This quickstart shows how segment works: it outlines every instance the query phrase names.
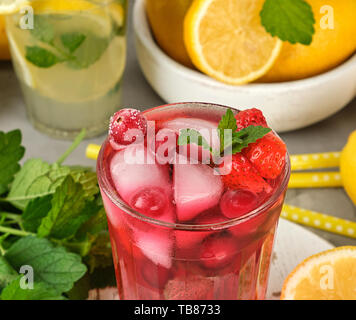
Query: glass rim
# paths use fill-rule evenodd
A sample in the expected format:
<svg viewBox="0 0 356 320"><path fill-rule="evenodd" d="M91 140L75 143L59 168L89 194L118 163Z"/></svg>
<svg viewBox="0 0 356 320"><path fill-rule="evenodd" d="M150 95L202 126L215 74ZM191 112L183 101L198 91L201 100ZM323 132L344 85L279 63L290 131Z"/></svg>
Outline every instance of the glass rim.
<svg viewBox="0 0 356 320"><path fill-rule="evenodd" d="M288 151L286 154L286 161L284 171L284 175L278 187L271 197L264 201L260 206L240 217L235 218L220 222L208 224L193 224L169 222L153 218L140 213L132 208L121 199L113 186L110 182L104 170L104 153L109 143L108 137L102 145L99 154L97 161L97 170L98 182L101 190L109 199L116 206L120 209L134 218L163 227L178 230L184 230L189 231L196 230L200 231L211 230L219 230L228 228L249 220L261 214L273 206L287 188L291 171L290 157ZM151 108L142 112L145 114L169 107L190 105L200 105L206 107L210 106L227 109L230 109L235 112L239 110L219 104L199 102L181 102L179 103L167 104ZM278 136L276 132L272 130L272 132Z"/></svg>

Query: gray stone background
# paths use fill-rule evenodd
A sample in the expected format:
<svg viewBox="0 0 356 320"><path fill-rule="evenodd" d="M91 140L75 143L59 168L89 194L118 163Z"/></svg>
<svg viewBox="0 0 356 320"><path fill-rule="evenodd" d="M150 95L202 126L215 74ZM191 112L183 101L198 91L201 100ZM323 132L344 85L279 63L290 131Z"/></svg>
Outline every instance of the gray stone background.
<svg viewBox="0 0 356 320"><path fill-rule="evenodd" d="M26 148L25 159L37 157L53 163L63 153L71 143L67 141L55 140L33 129L26 118L24 103L17 80L10 62L0 62L0 131L6 131L21 128L23 135L23 143ZM293 132L281 134L291 154L336 151L341 150L345 144L350 133L356 129L356 98L340 112L328 119L315 125ZM288 191L286 202L290 204L351 220L356 222L356 209L342 188L331 188L329 189L292 189ZM128 37L128 56L123 85L123 105L138 108L147 108L164 104L163 100L154 92L145 79L139 67L134 46L131 14L130 13ZM104 135L97 138L83 141L77 150L67 159L67 164L95 165L94 161L85 158L85 150L88 143L101 144L105 137ZM356 245L356 240L322 231L310 228L309 229L337 246L344 245Z"/></svg>

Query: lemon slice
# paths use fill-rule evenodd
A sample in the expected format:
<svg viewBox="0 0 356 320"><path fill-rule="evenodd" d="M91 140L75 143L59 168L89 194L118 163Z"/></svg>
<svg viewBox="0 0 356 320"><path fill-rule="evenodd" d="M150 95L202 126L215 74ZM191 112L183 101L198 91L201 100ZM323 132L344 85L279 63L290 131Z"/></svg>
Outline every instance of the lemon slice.
<svg viewBox="0 0 356 320"><path fill-rule="evenodd" d="M356 246L346 246L333 249L311 256L298 265L292 273L286 279L282 290L281 299L284 300L356 300Z"/></svg>
<svg viewBox="0 0 356 320"><path fill-rule="evenodd" d="M99 61L88 67L80 70L68 70L68 66L64 64L60 64L56 66L55 74L49 70L37 68L33 68L36 88L43 96L48 97L54 100L66 103L79 103L89 101L93 101L105 95L118 84L124 72L125 62L126 42L124 37L115 37L111 42L99 60ZM76 79L76 83L72 83L71 79ZM55 75L56 80L52 79ZM94 74L95 79L92 78Z"/></svg>
<svg viewBox="0 0 356 320"><path fill-rule="evenodd" d="M267 33L261 23L259 14L265 0L195 0L188 11L184 23L184 42L189 55L195 66L201 71L220 81L233 85L244 84L255 80L268 72L278 57L283 43Z"/></svg>
<svg viewBox="0 0 356 320"><path fill-rule="evenodd" d="M2 15L13 14L19 11L22 7L27 5L29 4L28 0L0 0L0 14Z"/></svg>

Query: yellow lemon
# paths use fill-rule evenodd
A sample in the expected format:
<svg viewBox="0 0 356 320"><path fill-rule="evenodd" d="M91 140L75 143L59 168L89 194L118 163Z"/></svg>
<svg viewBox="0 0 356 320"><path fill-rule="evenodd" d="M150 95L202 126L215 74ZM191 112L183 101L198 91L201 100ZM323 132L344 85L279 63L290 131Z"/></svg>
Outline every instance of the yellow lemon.
<svg viewBox="0 0 356 320"><path fill-rule="evenodd" d="M335 67L344 61L356 51L356 21L355 17L356 11L356 0L306 0L312 7L315 19L315 33L311 45L291 44L287 42L283 43L283 47L279 57L270 71L258 81L260 82L277 82L295 80L310 77L327 71Z"/></svg>
<svg viewBox="0 0 356 320"><path fill-rule="evenodd" d="M220 81L233 85L244 84L253 81L265 74L272 66L278 57L283 43L276 37L272 37L261 24L260 13L265 0L194 0L186 15L184 22L184 41L189 55L195 66L201 71Z"/></svg>
<svg viewBox="0 0 356 320"><path fill-rule="evenodd" d="M3 16L0 16L0 60L8 60L10 59L10 55L6 33L5 26L5 20Z"/></svg>
<svg viewBox="0 0 356 320"><path fill-rule="evenodd" d="M146 0L146 9L148 18L155 38L160 47L172 58L180 63L189 67L193 66L184 45L183 38L183 22L185 15L191 4L192 0Z"/></svg>
<svg viewBox="0 0 356 320"><path fill-rule="evenodd" d="M340 168L343 184L346 191L353 202L356 206L356 130L350 136L346 145L343 150L341 154L340 164Z"/></svg>
<svg viewBox="0 0 356 320"><path fill-rule="evenodd" d="M346 246L333 249L311 256L298 265L294 270L287 278L284 283L281 296L281 300L356 300L356 246Z"/></svg>

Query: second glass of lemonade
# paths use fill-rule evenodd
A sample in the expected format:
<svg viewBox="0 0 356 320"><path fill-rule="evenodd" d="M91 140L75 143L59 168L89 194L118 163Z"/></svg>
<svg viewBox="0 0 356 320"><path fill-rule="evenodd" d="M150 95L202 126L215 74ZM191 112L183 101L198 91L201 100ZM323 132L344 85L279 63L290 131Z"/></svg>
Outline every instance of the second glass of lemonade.
<svg viewBox="0 0 356 320"><path fill-rule="evenodd" d="M98 135L106 130L110 116L120 106L122 77L124 71L126 56L126 44L125 29L127 5L126 0L33 0L18 13L7 17L7 30L14 67L22 89L29 119L36 128L54 137L72 139L83 128L87 128L87 137Z"/></svg>

